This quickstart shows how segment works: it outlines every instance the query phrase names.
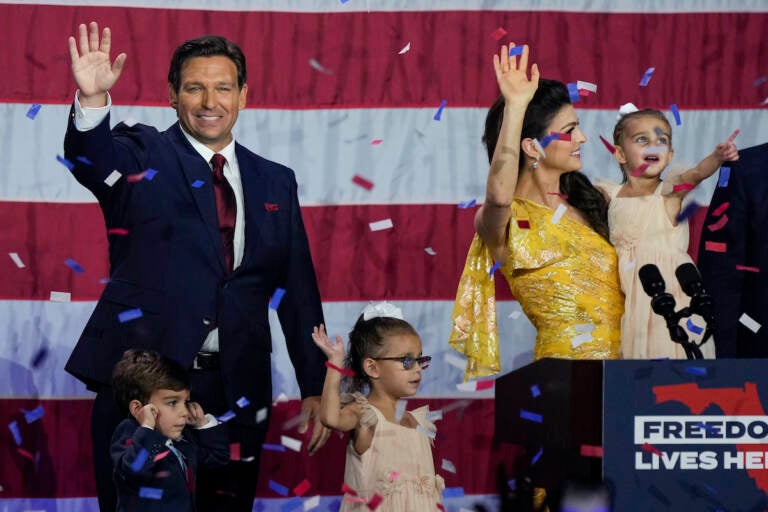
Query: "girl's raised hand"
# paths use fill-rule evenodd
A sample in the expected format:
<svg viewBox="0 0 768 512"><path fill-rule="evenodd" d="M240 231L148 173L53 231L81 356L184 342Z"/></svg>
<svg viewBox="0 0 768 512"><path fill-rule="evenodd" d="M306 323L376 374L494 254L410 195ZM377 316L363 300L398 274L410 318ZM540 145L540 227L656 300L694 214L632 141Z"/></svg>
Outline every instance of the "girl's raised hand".
<svg viewBox="0 0 768 512"><path fill-rule="evenodd" d="M344 347L342 338L337 335L335 344L328 337L323 323L319 327L315 326L312 334L312 338L315 343L323 352L327 357L330 362L338 366L344 365Z"/></svg>
<svg viewBox="0 0 768 512"><path fill-rule="evenodd" d="M536 63L531 66L529 80L527 71L528 63L529 49L528 45L524 45L520 57L509 55L510 50L516 46L512 42L509 47L502 45L499 55L493 55L493 62L499 87L507 105L517 103L524 108L530 102L537 88L540 74Z"/></svg>
<svg viewBox="0 0 768 512"><path fill-rule="evenodd" d="M722 161L735 161L739 159L738 151L734 141L736 137L741 131L737 128L726 141L716 146L715 152L718 158Z"/></svg>

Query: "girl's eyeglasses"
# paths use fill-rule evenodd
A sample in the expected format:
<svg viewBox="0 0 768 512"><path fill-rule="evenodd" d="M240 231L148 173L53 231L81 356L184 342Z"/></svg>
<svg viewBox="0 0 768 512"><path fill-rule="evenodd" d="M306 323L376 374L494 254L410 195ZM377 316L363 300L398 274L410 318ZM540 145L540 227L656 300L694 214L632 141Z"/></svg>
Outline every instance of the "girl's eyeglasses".
<svg viewBox="0 0 768 512"><path fill-rule="evenodd" d="M401 356L399 357L376 357L370 358L376 360L388 360L399 361L402 363L404 370L409 370L413 368L415 363L418 363L422 370L427 369L431 360L431 356L422 356L418 357L408 356Z"/></svg>

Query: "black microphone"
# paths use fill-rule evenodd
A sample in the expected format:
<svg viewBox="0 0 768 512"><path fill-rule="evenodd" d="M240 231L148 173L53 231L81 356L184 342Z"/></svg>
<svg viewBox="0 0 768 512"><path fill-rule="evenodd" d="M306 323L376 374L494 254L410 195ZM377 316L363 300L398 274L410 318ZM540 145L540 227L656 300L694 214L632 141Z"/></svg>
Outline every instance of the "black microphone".
<svg viewBox="0 0 768 512"><path fill-rule="evenodd" d="M693 263L684 263L677 268L675 272L677 278L684 293L691 298L689 309L693 312L700 315L713 329L715 323L713 299L706 290L699 272Z"/></svg>
<svg viewBox="0 0 768 512"><path fill-rule="evenodd" d="M675 299L671 294L665 292L665 283L657 266L652 264L646 264L639 269L638 275L644 290L651 298L651 306L653 311L664 318L671 337L672 341L683 344L684 347L688 345L689 339L682 327L678 324L680 317L675 311Z"/></svg>

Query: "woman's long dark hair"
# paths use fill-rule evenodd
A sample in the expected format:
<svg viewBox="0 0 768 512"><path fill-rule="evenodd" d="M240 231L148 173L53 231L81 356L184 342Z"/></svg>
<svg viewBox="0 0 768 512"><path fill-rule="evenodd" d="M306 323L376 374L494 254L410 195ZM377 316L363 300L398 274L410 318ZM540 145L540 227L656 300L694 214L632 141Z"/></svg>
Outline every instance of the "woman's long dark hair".
<svg viewBox="0 0 768 512"><path fill-rule="evenodd" d="M593 230L609 241L607 213L607 202L602 193L593 186L587 177L577 170L561 174L559 182L560 193L567 196L567 202L580 212ZM522 130L521 139L534 138L541 140L546 136L546 129L559 111L565 106L571 104L569 93L565 85L559 81L542 78L534 95L525 112ZM502 124L505 99L500 95L487 114L484 133L482 139L487 149L489 162L492 160ZM525 154L520 150L519 165L519 172L524 172Z"/></svg>

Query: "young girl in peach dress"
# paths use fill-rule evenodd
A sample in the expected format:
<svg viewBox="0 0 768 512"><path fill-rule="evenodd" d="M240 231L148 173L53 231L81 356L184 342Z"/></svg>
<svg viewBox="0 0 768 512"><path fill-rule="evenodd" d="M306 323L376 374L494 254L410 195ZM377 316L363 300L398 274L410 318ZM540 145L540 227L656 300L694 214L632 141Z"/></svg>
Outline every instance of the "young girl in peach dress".
<svg viewBox="0 0 768 512"><path fill-rule="evenodd" d="M672 169L663 181L660 176L672 159L671 126L662 112L646 108L623 115L614 128L615 157L621 168L624 179L622 185L601 180L597 183L609 200L608 216L611 240L618 254L620 280L626 299L624 316L622 320L622 355L624 359L687 358L682 345L672 342L664 319L652 311L650 298L644 291L638 276L639 269L646 264L656 264L665 282L666 291L674 296L677 310L689 304L689 298L683 293L674 272L683 263L693 263L688 253L689 232L687 220L679 219L683 199L689 191L716 171L723 162L738 159L738 154L734 141L738 130L726 141L718 145L713 152L692 169ZM695 316L682 322L689 326L689 338L696 340L697 331L704 326L702 318ZM709 339L700 348L705 358L714 358L714 341Z"/></svg>
<svg viewBox="0 0 768 512"><path fill-rule="evenodd" d="M397 400L416 394L421 380L421 374L432 358L422 355L421 339L411 325L403 320L401 311L390 303L378 303L367 306L349 335L349 353L345 359L343 342L338 335L335 344L328 338L323 325L315 328L312 337L328 358L326 378L322 396L320 419L328 428L353 432L347 450L344 480L346 493L340 512L366 511L389 512L438 510L444 482L435 472L431 448L436 431L435 426L427 420L428 406L405 412L398 418L396 412ZM352 396L343 396L340 392L342 374L351 373ZM369 391L367 396L362 393L366 387Z"/></svg>

